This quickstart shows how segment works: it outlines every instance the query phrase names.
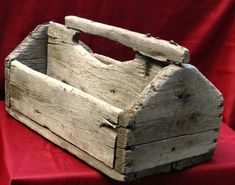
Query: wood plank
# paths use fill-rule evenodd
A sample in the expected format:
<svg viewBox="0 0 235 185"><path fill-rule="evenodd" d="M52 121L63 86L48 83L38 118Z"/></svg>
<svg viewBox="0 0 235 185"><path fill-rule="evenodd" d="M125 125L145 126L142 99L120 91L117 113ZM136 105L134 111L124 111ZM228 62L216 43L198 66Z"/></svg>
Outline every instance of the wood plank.
<svg viewBox="0 0 235 185"><path fill-rule="evenodd" d="M10 76L9 73L10 75L10 70L8 66L8 63L5 63L4 73L5 79L5 103L7 107L10 107L10 101L9 92L10 94L9 89Z"/></svg>
<svg viewBox="0 0 235 185"><path fill-rule="evenodd" d="M223 105L222 95L197 69L188 64L182 67L170 65L162 69L145 89L139 97L120 118L119 124L124 128L131 127L130 129L119 128L118 135L118 147L123 148L128 147L133 145L137 145L169 138L186 134L191 134L214 129L219 129L221 124ZM124 139L121 137L125 135Z"/></svg>
<svg viewBox="0 0 235 185"><path fill-rule="evenodd" d="M5 62L5 93L6 105L10 107L9 94L9 82L10 80L9 71L11 61L16 60L21 60L24 64L33 69L43 73L46 73L47 61L47 32L48 26L47 24L43 24L36 27L19 45L6 57Z"/></svg>
<svg viewBox="0 0 235 185"><path fill-rule="evenodd" d="M11 109L18 111L38 123L77 146L97 159L103 162L107 165L113 167L115 146L117 133L114 129L109 127L115 127L118 121L118 116L122 110L106 103L71 86L63 83L46 75L35 71L17 61L11 61L10 85L11 91L10 97L11 105Z"/></svg>
<svg viewBox="0 0 235 185"><path fill-rule="evenodd" d="M110 64L117 64L121 62L119 61L114 59L100 54L95 53L91 54L97 59L102 62L109 65Z"/></svg>
<svg viewBox="0 0 235 185"><path fill-rule="evenodd" d="M213 151L210 151L210 152L196 156L182 160L176 162L163 165L141 171L135 173L127 174L125 178L129 181L137 179L154 174L164 173L177 170L181 170L203 162L208 160L212 157L213 153Z"/></svg>
<svg viewBox="0 0 235 185"><path fill-rule="evenodd" d="M156 74L163 66L157 64L147 57L137 58L134 61L120 62L112 60L112 64L107 64L103 61L111 60L103 56L101 61L97 59L101 57L91 53L78 43L73 43L73 36L77 34L74 30L68 29L65 26L51 22L49 25L48 36L49 34L48 53L48 63L47 74L55 78L72 85L80 89L85 92L103 100L119 108L123 109L134 101L151 80L153 79Z"/></svg>
<svg viewBox="0 0 235 185"><path fill-rule="evenodd" d="M135 146L131 149L127 150L123 149L117 149L116 154L115 169L121 173L126 174L140 171L170 163L192 157L207 153L215 148L218 134L218 130L213 130L194 134L181 136L150 143Z"/></svg>
<svg viewBox="0 0 235 185"><path fill-rule="evenodd" d="M134 129L118 128L118 132L117 147L122 148L130 148L133 146L150 142L157 141L168 138L170 138L178 136L185 134L190 134L212 129L219 129L221 121L221 118L208 118L208 120L202 120L199 122L192 121L188 120L183 120L182 118L182 122L180 122L176 120L171 123L168 121L164 121L164 123L161 119L157 120L151 121L146 122L146 125L142 124L141 125L137 124Z"/></svg>
<svg viewBox="0 0 235 185"><path fill-rule="evenodd" d="M47 61L47 34L48 26L47 24L43 24L36 27L19 45L10 53L6 59L6 62L14 60L18 60L20 61L27 66L37 71L44 73L46 73Z"/></svg>
<svg viewBox="0 0 235 185"><path fill-rule="evenodd" d="M74 145L67 141L63 138L57 135L46 128L35 122L21 113L14 110L10 108L8 108L8 110L9 114L36 132L53 143L66 150L88 164L89 165L97 169L103 173L116 180L121 181L126 181L125 177L124 175L119 173L113 169L109 167L92 156L82 150Z"/></svg>
<svg viewBox="0 0 235 185"><path fill-rule="evenodd" d="M76 29L86 33L101 36L120 43L124 45L132 48L137 51L145 55L153 58L160 61L166 62L173 61L176 63L183 63L181 62L188 63L189 61L189 53L188 49L184 48L185 47L180 46L174 42L170 42L160 39L155 38L149 35L142 34L113 26L108 25L96 22L86 19L74 16L65 16L65 24L67 27Z"/></svg>

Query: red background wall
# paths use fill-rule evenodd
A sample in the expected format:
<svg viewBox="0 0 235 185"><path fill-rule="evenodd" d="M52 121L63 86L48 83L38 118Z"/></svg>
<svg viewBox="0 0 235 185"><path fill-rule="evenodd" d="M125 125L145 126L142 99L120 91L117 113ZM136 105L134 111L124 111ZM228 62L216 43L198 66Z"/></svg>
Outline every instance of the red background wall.
<svg viewBox="0 0 235 185"><path fill-rule="evenodd" d="M62 23L65 15L75 15L113 25L144 33L150 33L154 36L169 40L173 40L190 49L191 55L191 64L195 65L222 93L225 99L224 122L235 128L235 1L231 0L206 0L208 1L195 0L191 1L187 0L154 0L138 1L124 0L120 1L102 0L11 0L0 0L0 96L4 98L4 59L23 39L31 31L39 24L52 20ZM87 43L97 52L102 53L121 60L133 57L133 52L129 49L120 46L114 43L107 42L100 39L86 38Z"/></svg>

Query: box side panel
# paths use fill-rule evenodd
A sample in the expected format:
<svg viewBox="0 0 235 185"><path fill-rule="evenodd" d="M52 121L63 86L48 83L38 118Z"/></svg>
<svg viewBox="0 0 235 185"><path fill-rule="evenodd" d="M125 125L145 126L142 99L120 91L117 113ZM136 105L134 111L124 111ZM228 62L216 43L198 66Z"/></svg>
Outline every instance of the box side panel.
<svg viewBox="0 0 235 185"><path fill-rule="evenodd" d="M116 160L116 169L124 173L129 173L154 167L153 165L161 165L197 155L206 153L211 150L216 146L219 129L221 125L221 118L223 107L223 100L221 95L215 87L202 75L194 68L189 65L183 67L172 65L166 67L160 71L152 82L148 85L139 98L130 108L130 110L122 114L119 120L121 126L118 130L117 148L118 146L117 155L121 158ZM181 147L180 151L177 149L179 144L184 144L188 147ZM170 161L163 159L162 156L168 157ZM172 147L172 153L170 148L166 149L168 147ZM182 143L178 142L180 138ZM204 138L203 141L199 139ZM163 149L164 144L166 144Z"/></svg>
<svg viewBox="0 0 235 185"><path fill-rule="evenodd" d="M159 166L189 158L203 154L205 154L211 151L215 148L218 134L218 130L213 130L200 133L172 138L150 143L141 145L134 146L133 148L127 150L125 149L117 149L117 156L115 169L121 173L126 174L141 171Z"/></svg>
<svg viewBox="0 0 235 185"><path fill-rule="evenodd" d="M10 114L18 120L25 124L27 126L41 135L55 144L68 151L77 157L86 162L86 163L99 170L103 173L116 180L121 181L125 181L125 176L119 173L113 169L98 160L74 145L67 141L63 138L55 134L48 129L35 122L27 117L26 117L21 113L9 108L8 110L9 114ZM133 179L133 178L134 177L130 178Z"/></svg>
<svg viewBox="0 0 235 185"><path fill-rule="evenodd" d="M183 68L175 65L170 65L160 71L155 78L146 88L136 102L134 102L132 107L120 117L120 124L122 125L119 131L120 134L127 135L127 140L118 140L118 146L122 148L127 146L138 145L151 142L187 134L192 134L214 129L219 129L221 124L223 105L223 100L221 95L207 79L194 69Z"/></svg>
<svg viewBox="0 0 235 185"><path fill-rule="evenodd" d="M192 166L203 162L209 160L212 156L214 152L215 151L210 151L210 152L196 156L185 159L175 162L166 164L152 168L147 169L142 171L134 172L136 173L127 174L125 178L129 181L132 180L140 178L146 176L154 174L170 172L170 171L181 170Z"/></svg>
<svg viewBox="0 0 235 185"><path fill-rule="evenodd" d="M29 67L37 71L44 73L46 73L47 63L47 42L48 38L47 33L48 26L47 24L43 24L36 27L19 45L7 56L6 61L8 63L13 60L17 60Z"/></svg>
<svg viewBox="0 0 235 185"><path fill-rule="evenodd" d="M10 71L10 95L11 109L20 113L36 122L42 126L76 146L82 150L93 156L98 160L111 167L113 167L115 152L115 147L117 132L112 128L106 127L107 124L109 126L115 123L117 124L118 115L122 110L112 106L81 91L45 75L37 72L16 61L12 61Z"/></svg>

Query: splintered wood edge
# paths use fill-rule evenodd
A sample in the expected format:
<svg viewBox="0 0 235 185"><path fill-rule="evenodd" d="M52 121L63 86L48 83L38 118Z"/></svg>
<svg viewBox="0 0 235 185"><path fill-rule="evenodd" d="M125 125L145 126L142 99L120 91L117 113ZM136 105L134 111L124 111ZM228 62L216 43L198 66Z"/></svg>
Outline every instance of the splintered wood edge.
<svg viewBox="0 0 235 185"><path fill-rule="evenodd" d="M172 41L169 42L164 40L155 38L151 36L131 31L121 28L100 23L96 22L86 19L74 16L65 16L65 25L69 28L76 29L86 33L101 36L120 43L128 47L130 47L144 55L160 61L169 63L173 61L173 62L177 64L182 63L189 63L189 50L183 47Z"/></svg>

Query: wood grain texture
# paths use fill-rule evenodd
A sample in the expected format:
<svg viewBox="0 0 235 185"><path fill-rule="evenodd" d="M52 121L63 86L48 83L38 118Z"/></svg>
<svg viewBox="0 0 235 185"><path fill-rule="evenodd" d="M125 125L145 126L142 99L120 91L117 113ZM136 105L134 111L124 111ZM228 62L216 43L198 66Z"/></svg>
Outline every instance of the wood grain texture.
<svg viewBox="0 0 235 185"><path fill-rule="evenodd" d="M44 73L46 73L47 61L47 34L48 26L47 24L43 24L36 27L19 45L9 54L5 60L5 94L6 106L10 107L9 94L10 94L9 89L9 85L10 77L9 73L10 69L10 62L14 60L20 60L22 63L35 70Z"/></svg>
<svg viewBox="0 0 235 185"><path fill-rule="evenodd" d="M44 73L46 73L47 61L47 34L48 26L49 25L45 24L44 25L40 25L36 27L34 31L29 34L14 50L12 53L10 53L6 59L6 62L14 60L18 60L22 63L31 68L37 71Z"/></svg>
<svg viewBox="0 0 235 185"><path fill-rule="evenodd" d="M109 65L110 64L117 64L121 62L119 61L114 59L100 54L95 53L91 54L97 59L102 62Z"/></svg>
<svg viewBox="0 0 235 185"><path fill-rule="evenodd" d="M45 75L35 71L29 68L17 61L11 61L10 84L10 93L11 109L19 111L39 124L45 127L78 147L111 167L113 166L116 137L117 135L116 131L109 127L114 124L117 124L119 114L122 110L106 103L71 86Z"/></svg>
<svg viewBox="0 0 235 185"><path fill-rule="evenodd" d="M126 174L140 171L152 168L177 161L207 153L215 148L218 134L218 130L212 130L195 134L187 135L166 139L159 141L154 142L135 146L131 149L127 150L123 149L116 149L116 156L115 169L121 173Z"/></svg>
<svg viewBox="0 0 235 185"><path fill-rule="evenodd" d="M183 63L181 62L187 63L189 60L189 50L173 42L169 42L164 40L155 38L149 35L142 34L124 29L96 22L86 19L74 16L65 16L65 24L67 27L76 29L81 31L87 33L104 37L109 39L115 41L132 48L137 51L145 55L155 59L161 61L169 63L169 61L173 61L176 63Z"/></svg>
<svg viewBox="0 0 235 185"><path fill-rule="evenodd" d="M5 79L5 101L6 107L10 107L10 94L9 89L10 77L9 73L10 75L10 70L8 66L7 67L7 63L5 63L4 73Z"/></svg>
<svg viewBox="0 0 235 185"><path fill-rule="evenodd" d="M76 146L67 141L63 138L57 135L47 128L42 126L36 122L29 118L25 116L20 112L8 108L8 111L10 115L11 115L18 120L42 136L60 147L66 150L91 166L97 169L103 173L116 180L121 181L125 181L130 180L125 177L125 175L121 174L115 170L106 165L87 153L82 150ZM134 180L133 176L132 178L131 176L131 180Z"/></svg>
<svg viewBox="0 0 235 185"><path fill-rule="evenodd" d="M69 29L62 25L50 22L48 34L49 36L48 53L48 63L47 74L57 79L72 85L87 93L99 98L119 108L123 109L133 102L162 67L146 57L137 57L134 61L120 62L117 61L104 56L92 54L84 48L81 44L73 42L73 36L77 34L76 31ZM146 75L146 65L150 66Z"/></svg>
<svg viewBox="0 0 235 185"><path fill-rule="evenodd" d="M41 126L36 122L16 111L12 109L7 108L10 115L11 115L18 120L45 138L64 149L68 151L85 162L103 173L116 180L121 181L132 181L140 178L146 176L159 173L168 172L174 170L180 170L205 161L210 159L213 153L214 152L208 152L208 153L193 157L182 160L172 163L167 164L137 172L124 175L109 167L103 163L99 161L87 153L78 148L74 145L65 140L61 137L52 132L46 128Z"/></svg>
<svg viewBox="0 0 235 185"><path fill-rule="evenodd" d="M181 170L192 166L206 161L210 159L212 157L213 153L213 151L210 151L210 152L196 156L171 163L162 165L157 167L148 169L134 173L126 174L125 179L127 179L129 181L139 179L139 178L154 174L164 173L177 170Z"/></svg>
<svg viewBox="0 0 235 185"><path fill-rule="evenodd" d="M136 101L121 115L119 124L121 124L123 128L119 128L118 132L120 136L118 140L118 145L120 148L147 143L186 134L191 134L213 129L219 129L221 124L223 105L223 99L221 94L197 69L189 64L185 64L181 67L174 65L170 65L162 69L145 89ZM121 138L124 136L125 140Z"/></svg>

